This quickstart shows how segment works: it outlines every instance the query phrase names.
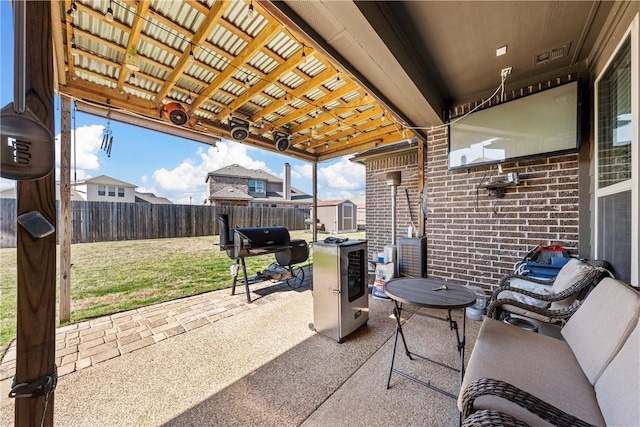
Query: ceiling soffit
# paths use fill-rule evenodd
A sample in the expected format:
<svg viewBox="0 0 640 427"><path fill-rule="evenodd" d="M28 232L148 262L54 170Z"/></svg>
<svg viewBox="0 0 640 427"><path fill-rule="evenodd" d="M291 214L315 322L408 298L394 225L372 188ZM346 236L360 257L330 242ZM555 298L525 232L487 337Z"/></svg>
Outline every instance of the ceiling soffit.
<svg viewBox="0 0 640 427"><path fill-rule="evenodd" d="M597 36L612 7L612 2L588 1L548 1L534 2L512 1L452 1L446 2L393 1L389 2L356 2L366 19L381 37L427 100L439 97L445 109L464 103L483 100L499 86L502 69L512 67L512 72L506 82L506 90L513 90L576 72L585 72ZM496 49L507 46L507 54L497 57Z"/></svg>
<svg viewBox="0 0 640 427"><path fill-rule="evenodd" d="M334 57L351 68L352 73L366 86L375 87L377 95L413 125L427 130L442 123L442 119L455 106L485 100L501 86L501 69L511 67L513 73L506 79L504 90L511 91L572 74L588 75L589 57L601 28L612 8L612 2L588 1L575 2L563 1L524 2L520 1L452 1L444 2L422 1L339 1L321 0L313 2L286 0L273 4L300 28L311 35ZM503 45L508 47L506 55L498 57L495 50Z"/></svg>
<svg viewBox="0 0 640 427"><path fill-rule="evenodd" d="M349 70L361 84L377 95L391 109L399 113L402 119L413 126L429 126L442 124L444 106L441 95L431 90L438 85L424 85L424 76L414 79L405 63L399 60L398 55L404 55L404 47L397 43L389 44L382 34L405 24L393 21L393 16L384 14L382 10L385 6L383 2L321 1L302 1L288 0L280 2L274 2L272 6L304 32L310 35L320 48ZM370 21L371 17L362 13L362 8L374 8L384 20L383 25L375 26Z"/></svg>

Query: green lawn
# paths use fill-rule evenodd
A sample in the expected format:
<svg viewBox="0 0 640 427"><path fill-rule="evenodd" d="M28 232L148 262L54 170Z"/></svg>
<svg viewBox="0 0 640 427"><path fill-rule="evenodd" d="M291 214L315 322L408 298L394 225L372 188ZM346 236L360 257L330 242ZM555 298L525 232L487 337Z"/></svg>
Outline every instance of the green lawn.
<svg viewBox="0 0 640 427"><path fill-rule="evenodd" d="M71 245L71 323L157 303L228 287L231 283L229 268L233 261L218 247L218 236L93 243ZM16 249L0 249L0 353L16 335ZM274 254L262 256L246 258L248 275L253 275L275 261ZM312 234L307 231L291 231L291 239L312 240ZM351 238L364 238L364 232L344 236ZM317 238L324 239L325 235L320 234Z"/></svg>

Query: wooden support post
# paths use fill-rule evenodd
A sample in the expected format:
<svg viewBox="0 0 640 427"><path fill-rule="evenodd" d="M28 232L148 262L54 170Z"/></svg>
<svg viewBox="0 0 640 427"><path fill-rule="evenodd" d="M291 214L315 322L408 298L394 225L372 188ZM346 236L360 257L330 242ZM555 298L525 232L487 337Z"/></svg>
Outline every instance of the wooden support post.
<svg viewBox="0 0 640 427"><path fill-rule="evenodd" d="M70 174L71 166L71 103L70 98L61 95L61 135L60 142L61 146L60 153L60 215L58 225L59 240L60 248L60 290L59 313L59 320L61 324L66 323L70 321L70 307L71 245L71 178Z"/></svg>
<svg viewBox="0 0 640 427"><path fill-rule="evenodd" d="M16 383L30 382L53 373L55 368L56 256L56 233L39 239L33 237L21 226L17 226L17 336ZM56 2L26 1L26 96L27 106L53 135L54 130L53 81L53 54L51 20L51 6L60 7ZM56 225L55 180L53 171L42 179L30 181L19 181L17 187L17 215L32 211L38 211L52 224ZM17 398L15 404L15 425L20 426L40 426L44 408L44 397L33 398ZM54 399L51 393L48 398L43 426L53 426Z"/></svg>

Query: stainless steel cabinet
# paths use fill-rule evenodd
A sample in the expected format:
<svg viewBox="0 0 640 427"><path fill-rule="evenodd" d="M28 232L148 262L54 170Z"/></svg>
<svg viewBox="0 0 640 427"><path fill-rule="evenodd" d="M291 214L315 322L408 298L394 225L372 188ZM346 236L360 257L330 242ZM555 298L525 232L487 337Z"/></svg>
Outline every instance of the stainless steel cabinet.
<svg viewBox="0 0 640 427"><path fill-rule="evenodd" d="M367 322L369 317L367 275L366 240L350 240L342 241L338 240L334 242L319 241L313 243L313 287L314 309L314 327L316 331L339 342L346 336L354 331Z"/></svg>

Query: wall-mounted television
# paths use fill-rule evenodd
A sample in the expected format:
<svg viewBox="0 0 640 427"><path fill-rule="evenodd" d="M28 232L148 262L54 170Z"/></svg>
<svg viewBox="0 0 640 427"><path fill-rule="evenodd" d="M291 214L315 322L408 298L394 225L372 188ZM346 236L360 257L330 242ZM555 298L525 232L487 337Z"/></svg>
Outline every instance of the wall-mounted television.
<svg viewBox="0 0 640 427"><path fill-rule="evenodd" d="M555 155L577 151L579 147L580 131L580 114L579 81L569 83L471 113L459 119L452 119L449 124L449 169L469 168L535 157Z"/></svg>

